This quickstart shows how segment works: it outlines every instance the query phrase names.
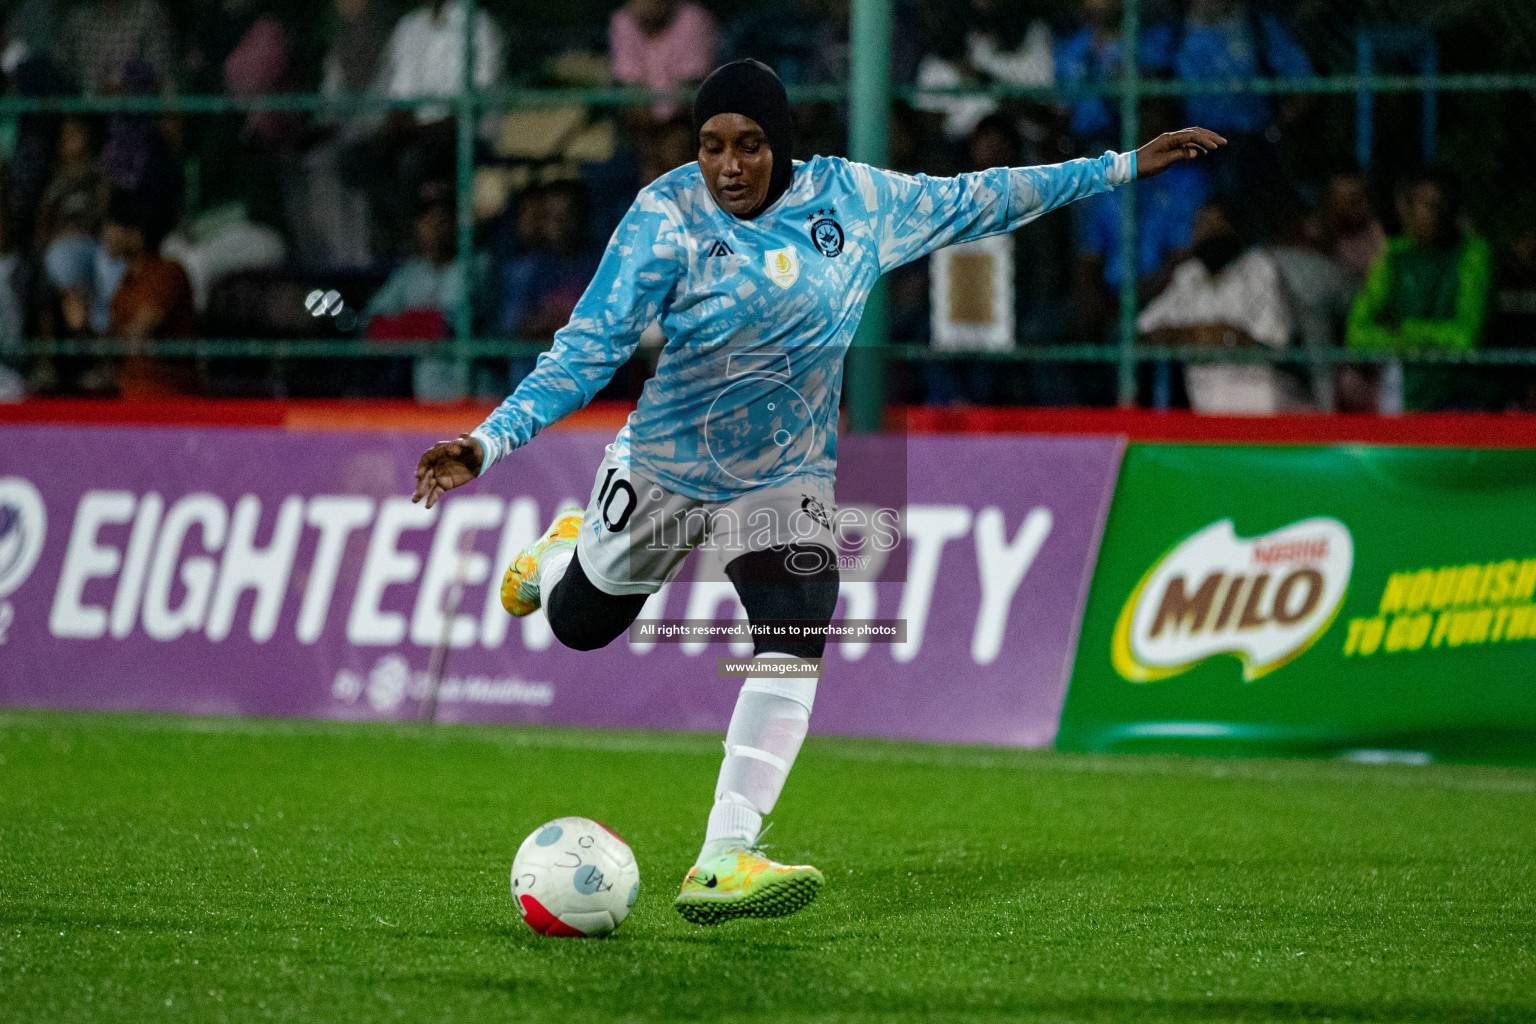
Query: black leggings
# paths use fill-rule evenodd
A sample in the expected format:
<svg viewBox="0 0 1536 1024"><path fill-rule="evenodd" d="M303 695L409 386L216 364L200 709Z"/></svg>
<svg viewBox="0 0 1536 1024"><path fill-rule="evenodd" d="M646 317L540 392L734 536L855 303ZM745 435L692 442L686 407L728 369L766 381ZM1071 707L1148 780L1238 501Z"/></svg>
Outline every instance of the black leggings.
<svg viewBox="0 0 1536 1024"><path fill-rule="evenodd" d="M836 605L840 577L835 563L826 549L801 544L744 554L727 563L726 570L752 623L795 620L830 623ZM587 578L578 555L574 555L565 573L544 602L548 620L557 639L568 648L585 651L604 647L624 632L638 615L648 595L610 595L600 590ZM800 640L761 638L754 643L755 653L777 652L804 658L821 658L825 647L824 638ZM791 567L791 560L803 570L809 564L822 566L810 574Z"/></svg>

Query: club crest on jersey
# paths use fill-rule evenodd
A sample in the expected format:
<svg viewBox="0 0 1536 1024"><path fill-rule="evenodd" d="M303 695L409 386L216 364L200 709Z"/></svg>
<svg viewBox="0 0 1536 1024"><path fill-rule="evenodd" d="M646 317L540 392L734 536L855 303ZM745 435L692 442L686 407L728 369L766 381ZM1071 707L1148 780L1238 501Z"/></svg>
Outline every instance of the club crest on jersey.
<svg viewBox="0 0 1536 1024"><path fill-rule="evenodd" d="M811 240L818 251L827 258L835 258L843 251L845 238L843 230L835 219L835 210L816 210L810 217L815 219L810 229Z"/></svg>
<svg viewBox="0 0 1536 1024"><path fill-rule="evenodd" d="M797 280L800 272L800 266L797 252L792 246L765 252L764 258L766 271L771 280L780 287L786 289L792 287Z"/></svg>
<svg viewBox="0 0 1536 1024"><path fill-rule="evenodd" d="M830 519L825 504L817 497L802 493L801 509L823 527L830 530Z"/></svg>

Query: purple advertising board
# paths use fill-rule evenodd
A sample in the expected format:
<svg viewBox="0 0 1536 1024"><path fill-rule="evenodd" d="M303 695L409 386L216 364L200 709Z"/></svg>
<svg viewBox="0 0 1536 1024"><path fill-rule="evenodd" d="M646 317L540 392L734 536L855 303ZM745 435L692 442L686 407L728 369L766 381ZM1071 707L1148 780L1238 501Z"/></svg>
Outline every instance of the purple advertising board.
<svg viewBox="0 0 1536 1024"><path fill-rule="evenodd" d="M560 647L541 613L514 621L498 605L499 576L515 551L539 533L561 501L586 502L608 434L554 431L430 511L409 502L416 459L435 438L415 434L301 432L262 429L0 426L0 705L358 719L414 718L424 710L434 649L445 651L438 697L439 720L641 728L724 729L738 685L715 677L716 658L750 653L750 644L618 640L602 651L579 653ZM838 618L906 620L904 642L829 641L813 729L823 733L1030 746L1050 744L1055 735L1085 596L1121 454L1116 438L920 437L905 439L904 561L899 579L844 579ZM694 560L646 606L642 618L730 620L742 614L729 584L697 571Z"/></svg>

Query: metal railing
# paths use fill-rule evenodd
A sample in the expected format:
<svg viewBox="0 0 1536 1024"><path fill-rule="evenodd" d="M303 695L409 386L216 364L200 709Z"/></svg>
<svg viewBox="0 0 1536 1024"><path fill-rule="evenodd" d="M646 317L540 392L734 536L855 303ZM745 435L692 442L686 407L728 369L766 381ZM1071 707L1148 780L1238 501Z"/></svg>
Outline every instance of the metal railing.
<svg viewBox="0 0 1536 1024"><path fill-rule="evenodd" d="M1296 95L1479 92L1524 92L1536 97L1536 73L1353 75L1189 81L1144 79L1138 61L1142 0L1125 0L1121 35L1122 66L1119 81L1086 82L1067 86L994 85L954 89L894 85L889 74L893 0L853 0L851 7L851 81L847 84L792 87L795 102L849 102L851 158L880 165L887 161L891 100L953 96L1032 100L1064 105L1088 96L1118 98L1123 151L1139 146L1139 108L1142 98L1227 94ZM1119 332L1117 344L1022 346L1006 352L956 352L887 345L883 292L878 288L870 300L848 361L846 376L852 428L860 431L880 428L885 361L1097 362L1116 365L1120 404L1134 403L1138 364L1159 361L1307 364L1317 368L1339 363L1383 363L1536 367L1536 350L1485 349L1469 352L1374 352L1339 349L1219 349L1141 345L1136 334L1138 233L1135 186L1129 185L1121 209ZM311 112L334 116L416 108L427 101L451 108L456 119L455 182L458 198L457 249L466 266L474 257L475 128L484 113L569 106L616 108L675 98L632 87L563 88L477 87L474 81L476 2L466 0L463 76L457 95L397 98L371 93L341 94L0 97L0 117L43 114L126 113L237 114L266 111ZM548 343L474 337L474 291L467 286L453 317L454 341L369 343L360 339L214 339L153 341L133 346L116 339L36 339L24 343L24 352L41 356L108 356L128 354L262 359L435 357L456 360L533 355L548 348Z"/></svg>

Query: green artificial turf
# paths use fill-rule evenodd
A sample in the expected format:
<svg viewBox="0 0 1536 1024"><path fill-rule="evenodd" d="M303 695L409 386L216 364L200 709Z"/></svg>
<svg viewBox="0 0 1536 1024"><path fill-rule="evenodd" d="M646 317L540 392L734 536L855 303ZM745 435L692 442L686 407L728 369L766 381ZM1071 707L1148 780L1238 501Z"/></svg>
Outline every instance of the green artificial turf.
<svg viewBox="0 0 1536 1024"><path fill-rule="evenodd" d="M31 1022L90 1020L523 1021L697 1020L1380 1021L1536 1021L1536 772L1495 768L1100 757L812 738L776 814L771 853L820 866L828 880L819 900L794 918L699 929L679 919L669 902L697 847L719 760L717 736L293 723L31 713L0 715L0 1019ZM509 861L526 832L566 813L599 817L630 840L642 869L641 897L627 923L608 940L541 939L518 921L508 890Z"/></svg>

